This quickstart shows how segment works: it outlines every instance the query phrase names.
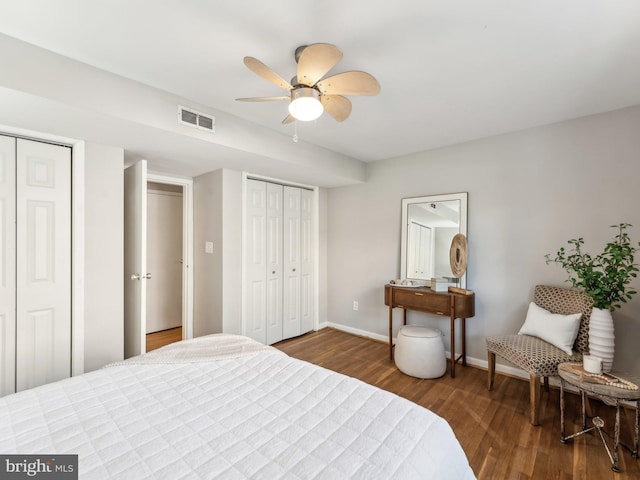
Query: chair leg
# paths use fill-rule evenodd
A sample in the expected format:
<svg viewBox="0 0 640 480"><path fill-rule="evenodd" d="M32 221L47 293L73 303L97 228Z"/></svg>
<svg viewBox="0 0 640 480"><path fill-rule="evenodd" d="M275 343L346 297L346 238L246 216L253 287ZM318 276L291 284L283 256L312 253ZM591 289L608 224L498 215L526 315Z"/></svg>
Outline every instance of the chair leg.
<svg viewBox="0 0 640 480"><path fill-rule="evenodd" d="M530 375L530 403L531 413L530 411L531 418L530 420L532 425L537 426L539 425L539 418L540 396L540 377L534 375Z"/></svg>
<svg viewBox="0 0 640 480"><path fill-rule="evenodd" d="M495 353L490 351L488 351L488 380L487 387L490 392L492 390L495 376Z"/></svg>
<svg viewBox="0 0 640 480"><path fill-rule="evenodd" d="M544 388L545 392L549 392L550 391L549 382L549 378L550 377L546 376L544 378Z"/></svg>

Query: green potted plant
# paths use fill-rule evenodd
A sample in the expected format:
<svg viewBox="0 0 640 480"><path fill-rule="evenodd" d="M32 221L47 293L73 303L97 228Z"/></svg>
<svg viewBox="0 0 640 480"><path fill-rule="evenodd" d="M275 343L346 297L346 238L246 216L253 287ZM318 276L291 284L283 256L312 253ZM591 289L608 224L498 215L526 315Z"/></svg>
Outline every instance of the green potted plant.
<svg viewBox="0 0 640 480"><path fill-rule="evenodd" d="M601 253L594 256L581 250L584 243L583 238L572 239L567 242L571 247L568 251L562 246L553 258L550 254L545 255L547 264L556 263L563 267L569 275L568 279L574 287L582 290L593 299L594 305L589 324L589 344L590 354L602 358L604 371L610 371L613 362L614 350L614 340L612 312L631 299L636 292L630 285L633 279L637 277L638 266L634 261L634 255L640 248L640 243L636 247L632 243L626 230L632 225L626 223L610 226L619 230L612 241L608 242Z"/></svg>

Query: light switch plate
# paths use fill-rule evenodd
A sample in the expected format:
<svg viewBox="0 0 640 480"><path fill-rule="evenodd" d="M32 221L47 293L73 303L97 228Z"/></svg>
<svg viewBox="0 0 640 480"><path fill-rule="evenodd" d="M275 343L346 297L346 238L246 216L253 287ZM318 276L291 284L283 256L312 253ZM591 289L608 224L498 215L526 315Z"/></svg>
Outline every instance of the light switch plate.
<svg viewBox="0 0 640 480"><path fill-rule="evenodd" d="M205 244L205 253L210 254L214 253L213 252L213 242L211 241L206 241Z"/></svg>

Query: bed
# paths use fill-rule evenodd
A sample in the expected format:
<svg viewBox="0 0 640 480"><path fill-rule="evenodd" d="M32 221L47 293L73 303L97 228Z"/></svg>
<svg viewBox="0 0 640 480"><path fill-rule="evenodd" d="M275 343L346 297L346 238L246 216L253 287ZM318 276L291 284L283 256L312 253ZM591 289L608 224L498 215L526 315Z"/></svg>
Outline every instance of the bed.
<svg viewBox="0 0 640 480"><path fill-rule="evenodd" d="M93 372L0 398L0 454L78 454L80 479L126 478L137 479L245 478L286 479L475 479L463 450L447 422L434 413L400 397L360 381L290 357L276 349L241 336L217 334L176 343Z"/></svg>

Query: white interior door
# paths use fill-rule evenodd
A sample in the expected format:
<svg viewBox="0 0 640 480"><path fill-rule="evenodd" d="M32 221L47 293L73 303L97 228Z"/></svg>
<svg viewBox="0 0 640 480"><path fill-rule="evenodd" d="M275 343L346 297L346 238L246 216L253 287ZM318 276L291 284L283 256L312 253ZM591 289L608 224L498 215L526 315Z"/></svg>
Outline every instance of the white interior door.
<svg viewBox="0 0 640 480"><path fill-rule="evenodd" d="M283 280L283 335L284 339L301 335L300 310L300 268L301 264L300 257L300 233L301 189L285 186L284 191L283 230Z"/></svg>
<svg viewBox="0 0 640 480"><path fill-rule="evenodd" d="M125 307L124 315L125 359L145 352L146 348L146 297L147 263L147 165L144 159L125 169L124 176L124 274L124 299Z"/></svg>
<svg viewBox="0 0 640 480"><path fill-rule="evenodd" d="M282 239L283 205L283 186L267 182L266 187L266 250L267 254L266 275L266 302L267 344L270 345L283 339L283 278L282 274L283 264L283 243Z"/></svg>
<svg viewBox="0 0 640 480"><path fill-rule="evenodd" d="M434 251L433 232L431 228L426 226L420 226L420 274L419 278L430 280L433 276L433 263Z"/></svg>
<svg viewBox="0 0 640 480"><path fill-rule="evenodd" d="M22 390L68 377L71 371L71 148L23 139L16 139L16 374L16 390Z"/></svg>
<svg viewBox="0 0 640 480"><path fill-rule="evenodd" d="M314 326L315 298L314 271L315 256L314 258L315 246L313 231L313 192L302 188L301 192L300 211L300 334L313 330Z"/></svg>
<svg viewBox="0 0 640 480"><path fill-rule="evenodd" d="M269 345L313 330L315 322L315 266L316 244L314 234L314 191L255 179L247 179L246 189L244 262L245 266L244 293L244 334Z"/></svg>
<svg viewBox="0 0 640 480"><path fill-rule="evenodd" d="M266 183L261 181L248 180L246 194L246 233L245 256L246 267L245 284L245 334L259 342L266 344L266 281L267 262L266 243Z"/></svg>
<svg viewBox="0 0 640 480"><path fill-rule="evenodd" d="M16 139L12 137L0 136L0 397L15 392L15 348L16 282L15 243L15 199L16 195L15 182L15 147Z"/></svg>

